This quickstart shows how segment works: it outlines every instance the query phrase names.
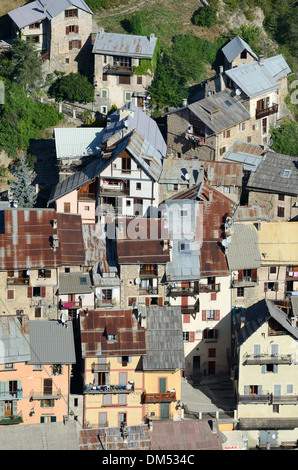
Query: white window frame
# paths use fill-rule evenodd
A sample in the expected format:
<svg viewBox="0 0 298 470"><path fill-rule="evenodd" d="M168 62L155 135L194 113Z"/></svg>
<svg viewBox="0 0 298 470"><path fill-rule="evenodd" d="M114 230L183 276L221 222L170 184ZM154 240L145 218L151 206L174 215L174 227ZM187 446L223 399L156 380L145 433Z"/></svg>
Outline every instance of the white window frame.
<svg viewBox="0 0 298 470"><path fill-rule="evenodd" d="M124 91L124 100L125 102L129 102L132 101L132 91L126 91L128 90ZM127 95L131 96L128 99Z"/></svg>

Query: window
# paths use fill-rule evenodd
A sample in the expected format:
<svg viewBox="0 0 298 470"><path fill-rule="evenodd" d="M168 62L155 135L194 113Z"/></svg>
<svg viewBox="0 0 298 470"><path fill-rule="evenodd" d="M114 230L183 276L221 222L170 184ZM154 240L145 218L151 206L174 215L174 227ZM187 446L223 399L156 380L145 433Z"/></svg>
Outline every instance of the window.
<svg viewBox="0 0 298 470"><path fill-rule="evenodd" d="M180 216L183 217L187 217L188 213L188 211L186 210L180 210Z"/></svg>
<svg viewBox="0 0 298 470"><path fill-rule="evenodd" d="M70 10L65 10L65 18L78 17L78 9L68 9Z"/></svg>
<svg viewBox="0 0 298 470"><path fill-rule="evenodd" d="M40 297L41 295L41 287L33 287L33 297Z"/></svg>
<svg viewBox="0 0 298 470"><path fill-rule="evenodd" d="M183 323L190 323L190 314L183 314Z"/></svg>
<svg viewBox="0 0 298 470"><path fill-rule="evenodd" d="M14 293L16 292L12 289L8 289L10 290L7 290L7 298L5 299L10 300L14 300L15 298Z"/></svg>
<svg viewBox="0 0 298 470"><path fill-rule="evenodd" d="M215 310L207 310L206 312L206 316L207 320L215 320Z"/></svg>
<svg viewBox="0 0 298 470"><path fill-rule="evenodd" d="M229 138L230 136L230 130L226 130L228 131L224 131L223 134L223 138Z"/></svg>
<svg viewBox="0 0 298 470"><path fill-rule="evenodd" d="M90 206L84 206L84 210L86 211L90 211Z"/></svg>
<svg viewBox="0 0 298 470"><path fill-rule="evenodd" d="M239 125L239 129L240 131L245 130L245 123L240 123Z"/></svg>
<svg viewBox="0 0 298 470"><path fill-rule="evenodd" d="M66 26L66 35L73 33L77 33L76 34L79 32L79 26L75 25L70 25L72 26Z"/></svg>
<svg viewBox="0 0 298 470"><path fill-rule="evenodd" d="M209 348L208 351L208 357L216 357L216 348Z"/></svg>
<svg viewBox="0 0 298 470"><path fill-rule="evenodd" d="M131 171L131 160L132 159L123 157L122 160L122 164L121 168L122 172L130 173Z"/></svg>
<svg viewBox="0 0 298 470"><path fill-rule="evenodd" d="M137 84L142 84L142 76L140 75L138 76L137 77Z"/></svg>
<svg viewBox="0 0 298 470"><path fill-rule="evenodd" d="M68 202L64 202L64 211L62 212L69 213L70 213L70 203Z"/></svg>
<svg viewBox="0 0 298 470"><path fill-rule="evenodd" d="M285 199L285 195L283 194L279 194L278 197L279 202L280 201L284 201Z"/></svg>
<svg viewBox="0 0 298 470"><path fill-rule="evenodd" d="M69 50L77 49L81 49L81 40L71 40L73 41L69 41Z"/></svg>
<svg viewBox="0 0 298 470"><path fill-rule="evenodd" d="M129 207L131 206L131 201L130 200L126 200L126 206Z"/></svg>
<svg viewBox="0 0 298 470"><path fill-rule="evenodd" d="M189 332L183 332L183 341L186 342L190 342Z"/></svg>
<svg viewBox="0 0 298 470"><path fill-rule="evenodd" d="M65 63L68 64L69 64L69 58L65 58Z"/></svg>
<svg viewBox="0 0 298 470"><path fill-rule="evenodd" d="M131 101L132 96L132 92L128 91L125 91L124 95L124 99L126 102ZM120 81L119 82L120 84Z"/></svg>
<svg viewBox="0 0 298 470"><path fill-rule="evenodd" d="M220 147L220 156L222 156L226 151L226 147L222 147L221 149Z"/></svg>
<svg viewBox="0 0 298 470"><path fill-rule="evenodd" d="M284 217L285 215L285 208L283 207L278 206L277 209L277 216L280 217Z"/></svg>
<svg viewBox="0 0 298 470"><path fill-rule="evenodd" d="M286 387L286 393L291 394L293 394L293 389L294 391L293 386L293 384L287 384Z"/></svg>
<svg viewBox="0 0 298 470"><path fill-rule="evenodd" d="M49 269L39 269L38 272L38 278L51 278L51 270Z"/></svg>
<svg viewBox="0 0 298 470"><path fill-rule="evenodd" d="M103 397L103 405L111 405L112 403L112 395L110 394L104 394Z"/></svg>
<svg viewBox="0 0 298 470"><path fill-rule="evenodd" d="M112 342L117 340L117 335L115 334L108 334L107 336L107 340Z"/></svg>
<svg viewBox="0 0 298 470"><path fill-rule="evenodd" d="M39 29L40 27L40 23L34 23L30 25L29 24L29 29Z"/></svg>
<svg viewBox="0 0 298 470"><path fill-rule="evenodd" d="M141 190L141 183L137 182L136 184L136 188L137 190Z"/></svg>
<svg viewBox="0 0 298 470"><path fill-rule="evenodd" d="M132 306L131 307L135 306L137 299L136 297L129 297L128 300L128 306Z"/></svg>
<svg viewBox="0 0 298 470"><path fill-rule="evenodd" d="M42 364L34 364L33 366L33 370L36 371L42 371L43 369L43 368Z"/></svg>
<svg viewBox="0 0 298 470"><path fill-rule="evenodd" d="M277 270L276 266L270 266L269 269L269 273L272 274L276 274Z"/></svg>
<svg viewBox="0 0 298 470"><path fill-rule="evenodd" d="M265 293L267 291L278 291L278 283L276 282L265 282L264 285L264 289Z"/></svg>
<svg viewBox="0 0 298 470"><path fill-rule="evenodd" d="M268 125L268 121L267 118L263 118L262 121L262 132L263 136L265 133L266 135L268 131L267 127Z"/></svg>
<svg viewBox="0 0 298 470"><path fill-rule="evenodd" d="M279 404L273 404L273 413L279 413Z"/></svg>
<svg viewBox="0 0 298 470"><path fill-rule="evenodd" d="M102 302L105 303L110 303L108 304L112 303L112 289L102 289Z"/></svg>
<svg viewBox="0 0 298 470"><path fill-rule="evenodd" d="M4 366L4 370L13 370L14 368L14 364L12 363L5 363Z"/></svg>
<svg viewBox="0 0 298 470"><path fill-rule="evenodd" d="M244 297L244 287L237 287L237 297Z"/></svg>
<svg viewBox="0 0 298 470"><path fill-rule="evenodd" d="M41 400L40 405L43 409L44 408L54 407L54 403L55 403L54 399L43 399L45 400Z"/></svg>
<svg viewBox="0 0 298 470"><path fill-rule="evenodd" d="M287 169L284 169L283 173L283 177L285 178L289 178L291 173L291 170Z"/></svg>
<svg viewBox="0 0 298 470"><path fill-rule="evenodd" d="M108 98L108 90L106 89L102 89L101 92L101 97L104 98Z"/></svg>
<svg viewBox="0 0 298 470"><path fill-rule="evenodd" d="M103 114L107 114L107 106L103 106L105 105L101 106L101 113Z"/></svg>
<svg viewBox="0 0 298 470"><path fill-rule="evenodd" d="M250 136L247 137L247 142L250 143L251 143L252 139L252 137Z"/></svg>
<svg viewBox="0 0 298 470"><path fill-rule="evenodd" d="M121 405L127 405L127 395L125 394L119 394L118 397L118 404Z"/></svg>
<svg viewBox="0 0 298 470"><path fill-rule="evenodd" d="M247 51L245 50L243 51L242 51L240 55L241 59L246 59L247 57Z"/></svg>
<svg viewBox="0 0 298 470"><path fill-rule="evenodd" d="M179 245L180 252L189 252L191 248L190 247L190 243L184 242L180 242Z"/></svg>
<svg viewBox="0 0 298 470"><path fill-rule="evenodd" d="M125 367L126 367L129 362L129 356L122 356L122 366Z"/></svg>

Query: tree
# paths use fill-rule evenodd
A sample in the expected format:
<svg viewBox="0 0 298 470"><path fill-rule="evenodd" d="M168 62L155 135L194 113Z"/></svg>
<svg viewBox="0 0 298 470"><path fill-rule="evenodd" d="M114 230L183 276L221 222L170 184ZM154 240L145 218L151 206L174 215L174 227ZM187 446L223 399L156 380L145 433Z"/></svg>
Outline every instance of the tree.
<svg viewBox="0 0 298 470"><path fill-rule="evenodd" d="M216 9L210 6L206 6L201 8L194 14L193 19L194 24L200 26L210 28L214 25L217 19L217 13Z"/></svg>
<svg viewBox="0 0 298 470"><path fill-rule="evenodd" d="M42 71L39 52L35 49L34 43L17 38L14 43L11 49L11 58L9 61L3 57L0 63L0 75L7 78L17 84L22 86L24 89L28 90L35 87L37 82L42 81Z"/></svg>
<svg viewBox="0 0 298 470"><path fill-rule="evenodd" d="M35 175L34 171L30 169L29 165L27 165L26 160L23 155L19 160L16 170L13 174L14 178L15 178L11 185L10 189L12 193L14 199L18 204L19 207L34 207L37 198L37 194L34 186L32 185Z"/></svg>
<svg viewBox="0 0 298 470"><path fill-rule="evenodd" d="M294 156L298 155L298 143L297 139L298 129L298 123L295 121L286 120L280 125L282 126L272 129L271 130L271 134L273 142L272 146L273 150L279 153L289 155L294 155Z"/></svg>
<svg viewBox="0 0 298 470"><path fill-rule="evenodd" d="M78 102L87 102L89 103L94 101L94 88L86 76L84 76L79 73L70 73L70 74L61 76L50 86L49 91L49 95L54 98L59 102L61 101Z"/></svg>

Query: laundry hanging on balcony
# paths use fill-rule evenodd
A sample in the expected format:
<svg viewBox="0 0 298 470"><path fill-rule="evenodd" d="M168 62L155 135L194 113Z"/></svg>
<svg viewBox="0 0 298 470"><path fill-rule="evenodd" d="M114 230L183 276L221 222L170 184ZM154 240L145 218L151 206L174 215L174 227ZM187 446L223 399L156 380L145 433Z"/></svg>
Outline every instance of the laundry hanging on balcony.
<svg viewBox="0 0 298 470"><path fill-rule="evenodd" d="M186 140L190 140L190 141L195 143L200 146L204 145L204 138L199 136L194 135L193 126L191 125L189 125L187 130L185 134L185 136Z"/></svg>

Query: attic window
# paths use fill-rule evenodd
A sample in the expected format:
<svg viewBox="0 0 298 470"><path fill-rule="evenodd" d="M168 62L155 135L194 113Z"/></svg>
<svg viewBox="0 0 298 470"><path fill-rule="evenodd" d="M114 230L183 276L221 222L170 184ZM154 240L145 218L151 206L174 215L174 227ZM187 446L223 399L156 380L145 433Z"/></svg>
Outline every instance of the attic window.
<svg viewBox="0 0 298 470"><path fill-rule="evenodd" d="M283 173L283 177L285 178L289 178L291 173L291 170L287 169L284 169Z"/></svg>
<svg viewBox="0 0 298 470"><path fill-rule="evenodd" d="M244 49L241 53L241 59L246 59L247 57L247 51L245 50Z"/></svg>

